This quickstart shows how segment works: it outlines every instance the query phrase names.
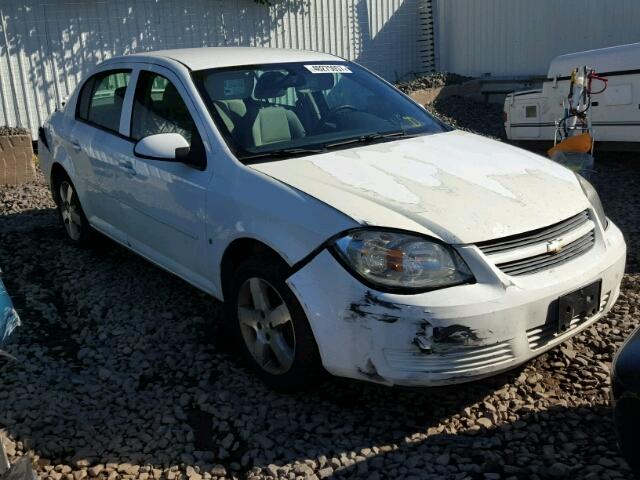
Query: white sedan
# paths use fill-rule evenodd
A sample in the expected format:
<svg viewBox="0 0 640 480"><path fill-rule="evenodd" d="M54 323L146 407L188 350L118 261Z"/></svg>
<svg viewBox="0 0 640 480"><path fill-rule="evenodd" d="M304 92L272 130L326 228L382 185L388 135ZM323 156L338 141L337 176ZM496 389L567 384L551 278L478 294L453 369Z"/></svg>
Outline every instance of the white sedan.
<svg viewBox="0 0 640 480"><path fill-rule="evenodd" d="M97 230L226 303L228 321L240 350L261 378L275 388L296 389L314 382L323 369L333 374L387 384L425 386L470 381L515 367L578 333L606 314L618 297L625 264L625 242L619 229L606 217L596 191L584 178L538 155L444 125L395 88L357 64L323 53L255 48L204 48L153 52L113 58L100 64L78 87L63 109L54 113L40 130L39 158L70 241L85 245Z"/></svg>

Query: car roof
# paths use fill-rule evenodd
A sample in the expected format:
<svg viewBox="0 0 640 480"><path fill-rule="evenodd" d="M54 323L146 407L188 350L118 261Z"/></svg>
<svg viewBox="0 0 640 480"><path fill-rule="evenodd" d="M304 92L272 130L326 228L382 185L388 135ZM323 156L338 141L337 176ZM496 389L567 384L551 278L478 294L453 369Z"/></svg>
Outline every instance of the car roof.
<svg viewBox="0 0 640 480"><path fill-rule="evenodd" d="M172 59L181 63L192 70L201 70L211 68L231 67L241 65L250 65L274 63L326 61L342 61L341 58L328 54L303 50L254 47L202 47L200 48L191 48L155 51L136 53L128 56L129 58L136 57L141 59L163 58Z"/></svg>

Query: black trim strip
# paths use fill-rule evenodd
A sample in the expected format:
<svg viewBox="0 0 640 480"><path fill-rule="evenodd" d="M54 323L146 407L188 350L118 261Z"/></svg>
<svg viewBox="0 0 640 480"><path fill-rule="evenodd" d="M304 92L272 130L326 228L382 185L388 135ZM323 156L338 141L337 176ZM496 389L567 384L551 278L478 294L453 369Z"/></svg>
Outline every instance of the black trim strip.
<svg viewBox="0 0 640 480"><path fill-rule="evenodd" d="M636 126L640 125L640 121L628 121L626 122L593 122L592 125L597 126Z"/></svg>
<svg viewBox="0 0 640 480"><path fill-rule="evenodd" d="M593 122L592 125L595 126L640 126L640 121L632 121L628 122ZM520 123L518 124L511 124L510 126L511 128L522 127L540 127L555 126L555 123L533 123L529 124L525 123Z"/></svg>
<svg viewBox="0 0 640 480"><path fill-rule="evenodd" d="M517 124L511 124L510 127L536 127L551 126L555 126L555 123L519 123Z"/></svg>
<svg viewBox="0 0 640 480"><path fill-rule="evenodd" d="M542 93L542 89L536 89L534 90L528 90L520 92L515 92L511 94L513 95L511 96L516 97L524 95L528 95L538 93ZM491 93L496 93L492 91Z"/></svg>
<svg viewBox="0 0 640 480"><path fill-rule="evenodd" d="M640 69L632 69L630 70L623 70L607 72L596 72L598 76L605 77L610 77L628 75L640 74ZM556 77L557 81L569 80L571 79L571 75L568 76ZM547 80L553 81L555 78L548 78Z"/></svg>

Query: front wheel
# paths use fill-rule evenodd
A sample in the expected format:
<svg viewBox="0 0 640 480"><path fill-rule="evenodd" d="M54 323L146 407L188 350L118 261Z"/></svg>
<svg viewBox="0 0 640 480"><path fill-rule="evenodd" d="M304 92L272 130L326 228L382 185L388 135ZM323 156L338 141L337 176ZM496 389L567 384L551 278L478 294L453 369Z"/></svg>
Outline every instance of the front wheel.
<svg viewBox="0 0 640 480"><path fill-rule="evenodd" d="M286 269L277 262L263 262L257 259L244 262L236 271L233 279L227 304L228 318L233 324L234 335L245 358L262 380L273 388L284 391L293 391L305 388L313 384L322 372L317 346L306 316L297 299L286 283Z"/></svg>

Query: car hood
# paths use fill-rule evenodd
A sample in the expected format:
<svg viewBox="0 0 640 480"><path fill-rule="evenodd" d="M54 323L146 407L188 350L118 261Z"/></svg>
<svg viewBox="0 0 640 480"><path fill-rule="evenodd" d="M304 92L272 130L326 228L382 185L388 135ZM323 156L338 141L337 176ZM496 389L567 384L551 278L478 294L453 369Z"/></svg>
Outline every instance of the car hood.
<svg viewBox="0 0 640 480"><path fill-rule="evenodd" d="M587 208L589 204L574 174L569 170L543 157L497 141L458 130L449 132L369 145L310 156L255 164L251 167L304 192L343 212L362 224L405 229L436 236L450 243L472 243L516 234L546 226L565 219Z"/></svg>

